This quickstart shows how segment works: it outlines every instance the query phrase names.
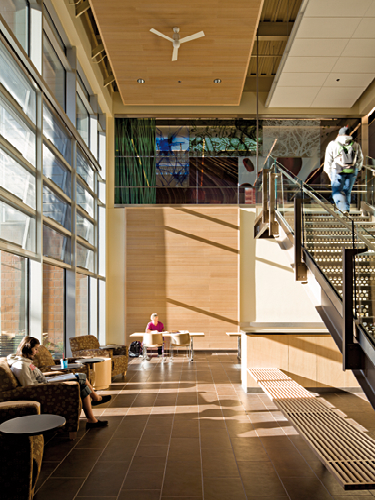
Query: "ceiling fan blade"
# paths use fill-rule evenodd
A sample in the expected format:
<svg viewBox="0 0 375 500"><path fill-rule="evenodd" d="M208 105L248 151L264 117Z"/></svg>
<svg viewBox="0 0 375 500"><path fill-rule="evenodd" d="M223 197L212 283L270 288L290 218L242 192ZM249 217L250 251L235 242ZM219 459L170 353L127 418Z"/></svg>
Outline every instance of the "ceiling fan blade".
<svg viewBox="0 0 375 500"><path fill-rule="evenodd" d="M152 28L153 29L150 29L151 32L170 41L173 42L173 39Z"/></svg>
<svg viewBox="0 0 375 500"><path fill-rule="evenodd" d="M177 61L178 57L178 47L175 47L173 48L172 61Z"/></svg>
<svg viewBox="0 0 375 500"><path fill-rule="evenodd" d="M179 40L180 44L183 43L185 43L198 38L205 36L204 32L202 31L199 32L193 35L185 37Z"/></svg>

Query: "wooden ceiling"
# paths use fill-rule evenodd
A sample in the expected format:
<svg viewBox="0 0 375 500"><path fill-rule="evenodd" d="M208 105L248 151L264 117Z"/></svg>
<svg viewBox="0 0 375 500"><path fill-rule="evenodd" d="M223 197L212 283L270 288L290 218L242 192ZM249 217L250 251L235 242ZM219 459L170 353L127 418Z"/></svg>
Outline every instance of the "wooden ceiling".
<svg viewBox="0 0 375 500"><path fill-rule="evenodd" d="M259 76L266 77L273 77L275 76L287 43L287 41L299 11L302 0L265 0L260 17L258 51L259 51L258 66ZM248 69L248 77L257 75L257 59L256 61L257 49L256 44L254 44L253 51Z"/></svg>
<svg viewBox="0 0 375 500"><path fill-rule="evenodd" d="M226 1L214 0L179 2L168 0L155 1L149 0L138 2L131 0L90 0L92 10L123 101L125 105L161 105L228 106L239 105L246 77L262 7L265 0L238 0ZM172 38L174 27L179 27L181 38L203 30L206 36L181 45L178 55L178 61L172 62L172 43L148 31L153 28ZM217 84L213 83L213 79L221 79L223 83ZM146 83L138 84L136 79L144 79Z"/></svg>

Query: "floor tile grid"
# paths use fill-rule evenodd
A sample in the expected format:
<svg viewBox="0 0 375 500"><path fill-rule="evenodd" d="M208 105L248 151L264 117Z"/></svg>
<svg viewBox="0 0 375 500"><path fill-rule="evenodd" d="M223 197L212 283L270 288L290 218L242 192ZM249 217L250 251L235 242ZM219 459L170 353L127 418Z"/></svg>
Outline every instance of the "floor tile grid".
<svg viewBox="0 0 375 500"><path fill-rule="evenodd" d="M275 424L280 427L280 428L292 445L297 453L300 455L300 459L309 467L314 474L316 478L319 482L327 495L332 499L337 498L337 495L333 496L325 486L315 472L310 466L301 453L293 440L290 439L289 434L287 434L280 420L276 419L274 413L282 413L272 401L266 394L259 394L259 398L267 411L269 412L273 419ZM279 478L289 498L290 498L288 491L282 479L274 466L275 471ZM254 428L256 434L264 446L262 439L262 435L259 434L256 428ZM283 415L282 421L285 421L289 422L289 420ZM342 489L343 496L345 496L349 493ZM271 456L269 461L274 465ZM249 412L246 410L246 414L250 417ZM290 425L291 428L295 430L294 426ZM269 456L265 447L264 448L268 456ZM297 431L294 434L299 435ZM225 367L223 364L223 368L225 371ZM230 380L230 377L227 378ZM248 419L251 421L251 418Z"/></svg>
<svg viewBox="0 0 375 500"><path fill-rule="evenodd" d="M87 435L89 431L85 430L79 438L74 442L74 446L70 450L51 472L35 491L35 495L41 490L44 485L51 477L56 470L67 457L71 454L73 450L77 448L82 440ZM119 393L111 400L114 403L119 394L123 393L125 390L127 385L131 383L132 379L136 377L138 373L134 373L134 374L127 382L117 383L112 384L115 385L119 384L123 386ZM114 438L112 436L94 463L90 471L85 478L89 476L92 471L112 439ZM94 412L96 417L104 415L106 409L95 409ZM138 395L136 395L132 404L127 410L125 414L117 426L118 428L121 423L137 399ZM55 438L57 434L54 434L45 444L45 446ZM109 392L113 395L113 391L98 391L99 394ZM80 425L85 425L85 419L81 418ZM79 489L76 496L77 496L84 483L83 483Z"/></svg>
<svg viewBox="0 0 375 500"><path fill-rule="evenodd" d="M174 417L173 417L171 429L168 441L168 447L166 461L164 469L163 474L162 484L159 497L161 500L162 493L166 472L167 467L169 450L173 428ZM131 466L138 447L137 448L134 453L133 458L129 465L128 470L125 476L117 497L116 496L116 500L118 500L120 496ZM144 430L139 440L139 444L141 441L144 433L146 428L147 428L147 424L152 414L152 408L148 419L145 425ZM158 364L163 363L163 360L158 360L158 362L153 364L155 365L154 370L155 370ZM178 396L178 392L176 392L175 401L175 407L177 400ZM160 386L158 394L163 394ZM180 378L181 380L182 372L181 370ZM144 363L142 360L140 364ZM151 377L151 373L150 375L149 379Z"/></svg>
<svg viewBox="0 0 375 500"><path fill-rule="evenodd" d="M226 428L231 445L236 464L243 491L246 499L248 499L248 497L239 466L236 455L235 451L229 431L227 423L227 418L225 414L225 407L221 404L222 398L226 395L220 395L217 389L217 385L215 379L211 369L212 381L215 388L217 399L220 403L220 409L222 413L223 420ZM237 391L236 391L231 379L226 370L224 363L221 362L221 356L219 359L222 369L226 376L228 380L230 386L235 394L238 396ZM238 401L242 407L245 415L248 417L247 412L246 412L241 400L238 397Z"/></svg>

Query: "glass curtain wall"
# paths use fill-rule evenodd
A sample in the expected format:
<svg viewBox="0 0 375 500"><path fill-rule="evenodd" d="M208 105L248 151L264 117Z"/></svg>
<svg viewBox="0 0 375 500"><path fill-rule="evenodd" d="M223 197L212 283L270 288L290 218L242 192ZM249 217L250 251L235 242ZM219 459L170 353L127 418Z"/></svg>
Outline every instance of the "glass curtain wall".
<svg viewBox="0 0 375 500"><path fill-rule="evenodd" d="M51 90L62 108L65 109L66 91L66 71L62 63L58 57L50 41L44 32L43 37L43 77L48 86Z"/></svg>
<svg viewBox="0 0 375 500"><path fill-rule="evenodd" d="M1 0L0 5L0 14L1 14L23 48L27 54L29 50L29 2L26 0Z"/></svg>
<svg viewBox="0 0 375 500"><path fill-rule="evenodd" d="M59 357L66 348L66 339L69 335L64 325L76 323L76 335L98 335L99 323L101 328L101 337L105 336L105 319L100 317L106 310L90 310L90 304L99 304L99 288L101 297L105 297L105 265L99 263L98 234L101 235L101 254L105 239L105 174L96 158L105 158L105 127L99 125L99 118L105 125L105 118L87 114L78 118L79 131L72 127L63 110L67 98L66 71L57 54L66 49L50 15L46 11L44 23L48 23L54 35L50 38L44 33L40 48L43 53L43 77L54 97L46 98L35 82L33 65L29 65L27 73L21 68L28 65L28 59L19 64L12 50L12 40L7 41L0 37L0 294L0 357L14 352L22 337L30 333L39 320L41 339L54 356ZM87 145L90 119L98 130L99 145L95 140L95 151L90 151ZM28 289L43 298L39 313L33 309L31 322ZM32 282L39 265L42 269L43 283ZM36 116L42 116L42 134L36 134ZM16 6L29 3L8 0L14 14ZM65 311L66 296L76 306ZM75 100L77 80L68 97ZM99 318L90 330L89 316ZM90 290L90 278L99 285ZM0 2L0 14L3 15L4 2ZM91 96L86 88L88 103ZM89 297L89 291L96 296Z"/></svg>
<svg viewBox="0 0 375 500"><path fill-rule="evenodd" d="M28 316L27 312L28 294L28 282L27 259L4 251L0 251L0 351L0 357L4 357L9 354L14 353L22 338L27 334L28 328Z"/></svg>
<svg viewBox="0 0 375 500"><path fill-rule="evenodd" d="M43 343L52 353L61 355L64 351L65 323L65 288L64 269L60 267L43 264Z"/></svg>

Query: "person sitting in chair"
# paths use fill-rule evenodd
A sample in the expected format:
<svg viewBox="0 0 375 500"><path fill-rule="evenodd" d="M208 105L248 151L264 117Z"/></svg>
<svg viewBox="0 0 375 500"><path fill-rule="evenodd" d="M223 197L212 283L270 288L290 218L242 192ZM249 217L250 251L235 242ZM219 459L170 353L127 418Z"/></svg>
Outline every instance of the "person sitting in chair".
<svg viewBox="0 0 375 500"><path fill-rule="evenodd" d="M15 354L8 355L7 360L12 372L22 386L42 384L48 382L47 379L38 368L33 365L32 361L36 354L40 343L38 339L33 337L25 337L19 345ZM85 415L87 419L86 428L91 428L104 427L108 425L108 421L100 420L96 419L93 413L92 407L109 401L112 396L102 396L96 393L91 385L88 381L85 374L76 372L75 376L80 386L80 394Z"/></svg>
<svg viewBox="0 0 375 500"><path fill-rule="evenodd" d="M151 333L156 331L159 332L163 332L164 330L164 326L162 322L158 321L158 314L156 313L152 313L150 319L152 320L147 324L146 329L146 333ZM158 346L158 355L162 355L162 346Z"/></svg>

